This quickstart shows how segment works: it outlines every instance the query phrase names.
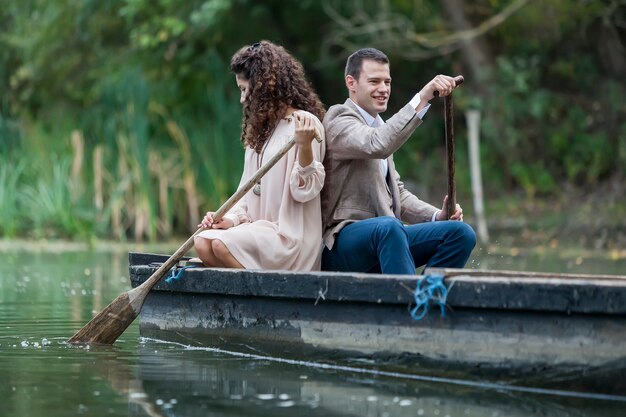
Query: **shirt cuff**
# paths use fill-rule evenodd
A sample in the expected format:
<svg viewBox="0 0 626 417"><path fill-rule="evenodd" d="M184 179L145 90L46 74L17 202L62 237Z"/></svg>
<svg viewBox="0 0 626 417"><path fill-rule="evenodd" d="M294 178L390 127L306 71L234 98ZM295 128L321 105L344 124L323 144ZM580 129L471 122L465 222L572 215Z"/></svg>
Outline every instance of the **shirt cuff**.
<svg viewBox="0 0 626 417"><path fill-rule="evenodd" d="M312 161L312 163L305 167L302 167L296 159L295 163L296 171L299 176L304 179L313 174L317 171L317 164L319 164L319 162L315 160Z"/></svg>
<svg viewBox="0 0 626 417"><path fill-rule="evenodd" d="M417 108L418 106L421 102L421 98L419 92L411 99L409 103L413 108ZM425 116L431 105L429 102L424 108L417 113L417 115L421 120Z"/></svg>
<svg viewBox="0 0 626 417"><path fill-rule="evenodd" d="M232 221L233 223L233 227L236 226L238 226L240 223L240 219L238 215L230 213L228 213L223 216L224 218Z"/></svg>

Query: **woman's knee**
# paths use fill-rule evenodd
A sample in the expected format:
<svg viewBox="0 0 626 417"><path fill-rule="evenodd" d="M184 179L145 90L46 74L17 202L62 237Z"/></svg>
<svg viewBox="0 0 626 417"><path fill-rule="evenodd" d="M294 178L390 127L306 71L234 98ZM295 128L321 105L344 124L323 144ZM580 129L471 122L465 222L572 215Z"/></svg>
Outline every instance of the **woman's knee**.
<svg viewBox="0 0 626 417"><path fill-rule="evenodd" d="M214 266L215 261L215 257L213 253L212 246L212 240L199 237L194 237L194 247L198 256L206 266Z"/></svg>
<svg viewBox="0 0 626 417"><path fill-rule="evenodd" d="M199 255L202 258L201 253L206 253L207 249L210 249L210 240L200 237L196 236L195 238L194 236L194 247L196 251Z"/></svg>
<svg viewBox="0 0 626 417"><path fill-rule="evenodd" d="M217 239L215 239L211 241L211 248L214 255L219 259L223 259L226 257L231 256L231 254L226 245L221 241Z"/></svg>

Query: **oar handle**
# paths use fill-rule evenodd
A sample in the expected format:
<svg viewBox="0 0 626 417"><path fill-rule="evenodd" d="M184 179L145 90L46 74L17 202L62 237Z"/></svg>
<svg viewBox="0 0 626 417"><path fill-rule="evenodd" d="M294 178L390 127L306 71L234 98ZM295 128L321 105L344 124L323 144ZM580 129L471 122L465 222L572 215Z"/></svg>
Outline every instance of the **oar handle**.
<svg viewBox="0 0 626 417"><path fill-rule="evenodd" d="M445 137L447 156L447 170L448 174L447 179L447 192L448 198L446 210L447 219L450 219L456 210L456 198L455 175L455 148L454 133L453 110L453 104L452 93L444 98ZM457 87L464 82L464 77L460 75L454 78ZM433 96L438 97L439 95L439 91L435 91Z"/></svg>
<svg viewBox="0 0 626 417"><path fill-rule="evenodd" d="M268 171L295 145L295 137L293 137L266 163L240 188L213 214L213 222L219 221L247 192L251 190Z"/></svg>
<svg viewBox="0 0 626 417"><path fill-rule="evenodd" d="M455 148L454 133L453 110L453 105L452 94L444 97L445 121L445 136L447 159L447 192L448 198L446 210L447 219L450 219L455 212L456 208L455 166Z"/></svg>
<svg viewBox="0 0 626 417"><path fill-rule="evenodd" d="M455 89L457 87L464 82L464 77L461 75L459 75L453 78L456 84L456 85ZM433 92L434 97L438 97L440 94L438 90L435 90L434 94Z"/></svg>
<svg viewBox="0 0 626 417"><path fill-rule="evenodd" d="M295 145L295 136L294 136L280 148L280 150L266 163L239 189L213 214L213 221L216 222L220 220L249 190L253 188L264 175L289 151ZM320 133L316 130L315 134L315 138L318 142L322 141ZM203 229L203 227L194 234L194 236Z"/></svg>
<svg viewBox="0 0 626 417"><path fill-rule="evenodd" d="M248 191L250 191L258 182L296 143L294 136L289 141L285 143L275 155L252 175L252 177L229 198L213 215L213 222L219 221ZM150 288L156 284L191 248L194 244L194 238L206 228L200 226L172 256L167 260L141 285ZM315 138L319 142L323 141L320 134L316 129Z"/></svg>

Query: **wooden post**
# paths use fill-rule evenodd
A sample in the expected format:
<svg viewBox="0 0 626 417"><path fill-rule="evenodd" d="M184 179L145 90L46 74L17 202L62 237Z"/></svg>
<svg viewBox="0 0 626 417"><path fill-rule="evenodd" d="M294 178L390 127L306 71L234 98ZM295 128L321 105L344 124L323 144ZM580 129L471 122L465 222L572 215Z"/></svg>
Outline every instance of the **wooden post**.
<svg viewBox="0 0 626 417"><path fill-rule="evenodd" d="M473 202L476 215L477 232L480 242L489 243L489 238L485 216L483 200L483 195L481 171L479 144L480 120L480 112L477 110L467 110L466 117L468 129L469 157Z"/></svg>

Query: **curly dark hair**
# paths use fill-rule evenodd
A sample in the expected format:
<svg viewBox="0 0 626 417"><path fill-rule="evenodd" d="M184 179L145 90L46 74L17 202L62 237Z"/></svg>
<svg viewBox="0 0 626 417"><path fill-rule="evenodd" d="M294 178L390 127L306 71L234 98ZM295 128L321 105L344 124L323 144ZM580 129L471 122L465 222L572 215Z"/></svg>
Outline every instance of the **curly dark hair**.
<svg viewBox="0 0 626 417"><path fill-rule="evenodd" d="M323 105L315 91L306 79L302 64L292 56L282 47L267 41L262 41L249 46L244 46L234 54L231 60L230 68L235 74L249 82L246 98L243 107L243 111L241 141L244 146L248 146L260 153L263 146L272 134L278 122L282 118L289 107L307 111L322 120L325 112Z"/></svg>

